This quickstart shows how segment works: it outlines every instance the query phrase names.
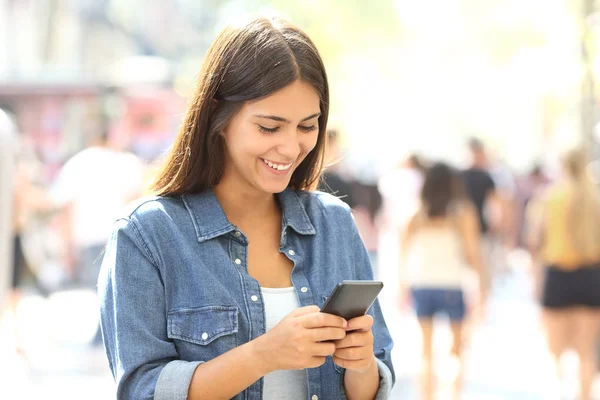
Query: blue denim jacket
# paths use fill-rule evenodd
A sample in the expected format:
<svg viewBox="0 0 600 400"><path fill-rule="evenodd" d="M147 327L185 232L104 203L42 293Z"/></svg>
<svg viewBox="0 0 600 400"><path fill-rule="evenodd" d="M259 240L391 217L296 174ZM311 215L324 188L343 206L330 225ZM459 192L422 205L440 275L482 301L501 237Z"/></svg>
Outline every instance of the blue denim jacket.
<svg viewBox="0 0 600 400"><path fill-rule="evenodd" d="M99 279L102 330L110 367L117 384L117 398L122 399L186 399L192 376L197 366L265 333L265 311L259 283L247 273L247 237L228 221L213 192L208 190L203 193L172 198L157 197L143 200L128 216L118 220L106 251ZM288 189L278 195L283 214L280 250L295 264L290 277L302 306L321 305L339 281L347 279L369 280L373 278L368 255L360 238L348 207L334 196L317 192L302 192ZM377 399L387 399L395 378L391 360L392 341L377 301L369 312L374 318L374 353L378 360L380 383ZM328 358L321 367L306 370L310 399L344 399L343 371ZM262 378L233 399L262 400Z"/></svg>

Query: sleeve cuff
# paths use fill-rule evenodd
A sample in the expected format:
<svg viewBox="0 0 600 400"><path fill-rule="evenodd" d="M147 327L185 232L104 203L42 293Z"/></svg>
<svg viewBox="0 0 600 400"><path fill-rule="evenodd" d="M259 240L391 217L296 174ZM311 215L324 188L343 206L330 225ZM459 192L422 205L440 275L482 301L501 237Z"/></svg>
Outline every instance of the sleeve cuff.
<svg viewBox="0 0 600 400"><path fill-rule="evenodd" d="M379 384L379 388L376 395L375 400L385 400L390 398L391 393L393 385L393 381L391 372L387 366L380 359L376 358L380 379Z"/></svg>
<svg viewBox="0 0 600 400"><path fill-rule="evenodd" d="M165 365L158 378L155 389L154 400L186 400L193 374L198 366L204 362L202 361L190 362L178 360L174 360Z"/></svg>

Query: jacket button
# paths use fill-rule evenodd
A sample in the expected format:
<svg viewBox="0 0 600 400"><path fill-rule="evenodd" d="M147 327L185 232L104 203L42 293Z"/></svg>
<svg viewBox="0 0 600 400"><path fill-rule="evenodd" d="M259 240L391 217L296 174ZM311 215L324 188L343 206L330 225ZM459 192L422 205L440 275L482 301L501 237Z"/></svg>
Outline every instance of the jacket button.
<svg viewBox="0 0 600 400"><path fill-rule="evenodd" d="M208 335L205 331L202 335L202 339L205 340L208 338Z"/></svg>
<svg viewBox="0 0 600 400"><path fill-rule="evenodd" d="M306 293L308 290L308 288L307 287L303 287L300 289L302 293Z"/></svg>
<svg viewBox="0 0 600 400"><path fill-rule="evenodd" d="M294 250L290 250L289 249L288 254L292 256L296 254L295 253Z"/></svg>
<svg viewBox="0 0 600 400"><path fill-rule="evenodd" d="M241 264L241 260L238 258L239 259L235 259L235 264L240 265Z"/></svg>
<svg viewBox="0 0 600 400"><path fill-rule="evenodd" d="M252 295L251 298L251 300L255 302L258 301L258 297L256 295Z"/></svg>

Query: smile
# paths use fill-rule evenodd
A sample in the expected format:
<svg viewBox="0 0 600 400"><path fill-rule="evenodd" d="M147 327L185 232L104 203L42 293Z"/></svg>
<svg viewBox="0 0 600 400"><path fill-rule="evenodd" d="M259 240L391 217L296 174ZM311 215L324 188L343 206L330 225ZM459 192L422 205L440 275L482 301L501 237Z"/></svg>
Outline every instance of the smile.
<svg viewBox="0 0 600 400"><path fill-rule="evenodd" d="M293 164L293 162L288 164L280 164L272 162L268 160L264 159L261 158L261 159L266 165L275 170L282 171L288 170Z"/></svg>

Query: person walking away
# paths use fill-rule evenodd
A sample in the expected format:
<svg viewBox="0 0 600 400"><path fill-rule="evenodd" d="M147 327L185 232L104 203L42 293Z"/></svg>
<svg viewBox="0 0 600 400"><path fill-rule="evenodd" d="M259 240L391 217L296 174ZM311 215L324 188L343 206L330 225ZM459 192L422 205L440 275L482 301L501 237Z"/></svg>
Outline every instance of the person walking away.
<svg viewBox="0 0 600 400"><path fill-rule="evenodd" d="M541 291L542 316L546 331L549 350L552 354L560 377L559 364L560 357L569 347L575 350L579 358L580 400L590 400L592 384L597 371L596 347L600 328L600 193L588 175L587 166L587 151L580 149L575 149L566 153L562 159L562 174L560 179L548 189L544 195L537 213L539 220L533 221L535 232L532 236L531 248L538 251L539 258L545 267Z"/></svg>
<svg viewBox="0 0 600 400"><path fill-rule="evenodd" d="M441 314L449 318L453 341L451 352L459 366L454 386L454 397L458 398L460 394L462 375L461 354L463 338L463 321L466 315L465 297L463 291L469 268L475 273L481 282L483 278L483 267L480 249L480 234L477 211L465 195L463 185L457 172L444 163L436 163L426 173L421 194L421 206L409 222L401 240L402 268L400 287L403 294L403 302L400 307L405 307L410 292L421 330L423 341L423 369L422 382L423 398L429 400L434 398L434 358L433 351L434 317ZM481 289L486 287L480 282Z"/></svg>
<svg viewBox="0 0 600 400"><path fill-rule="evenodd" d="M466 190L468 196L474 204L478 218L481 238L480 243L482 247L481 252L486 268L483 272L484 276L485 291L487 294L491 290L493 277L493 264L492 253L494 240L493 235L493 228L497 225L496 221L500 220L501 203L497 195L496 185L488 171L489 163L483 142L475 138L471 138L468 143L471 160L471 165L465 170L461 174Z"/></svg>

